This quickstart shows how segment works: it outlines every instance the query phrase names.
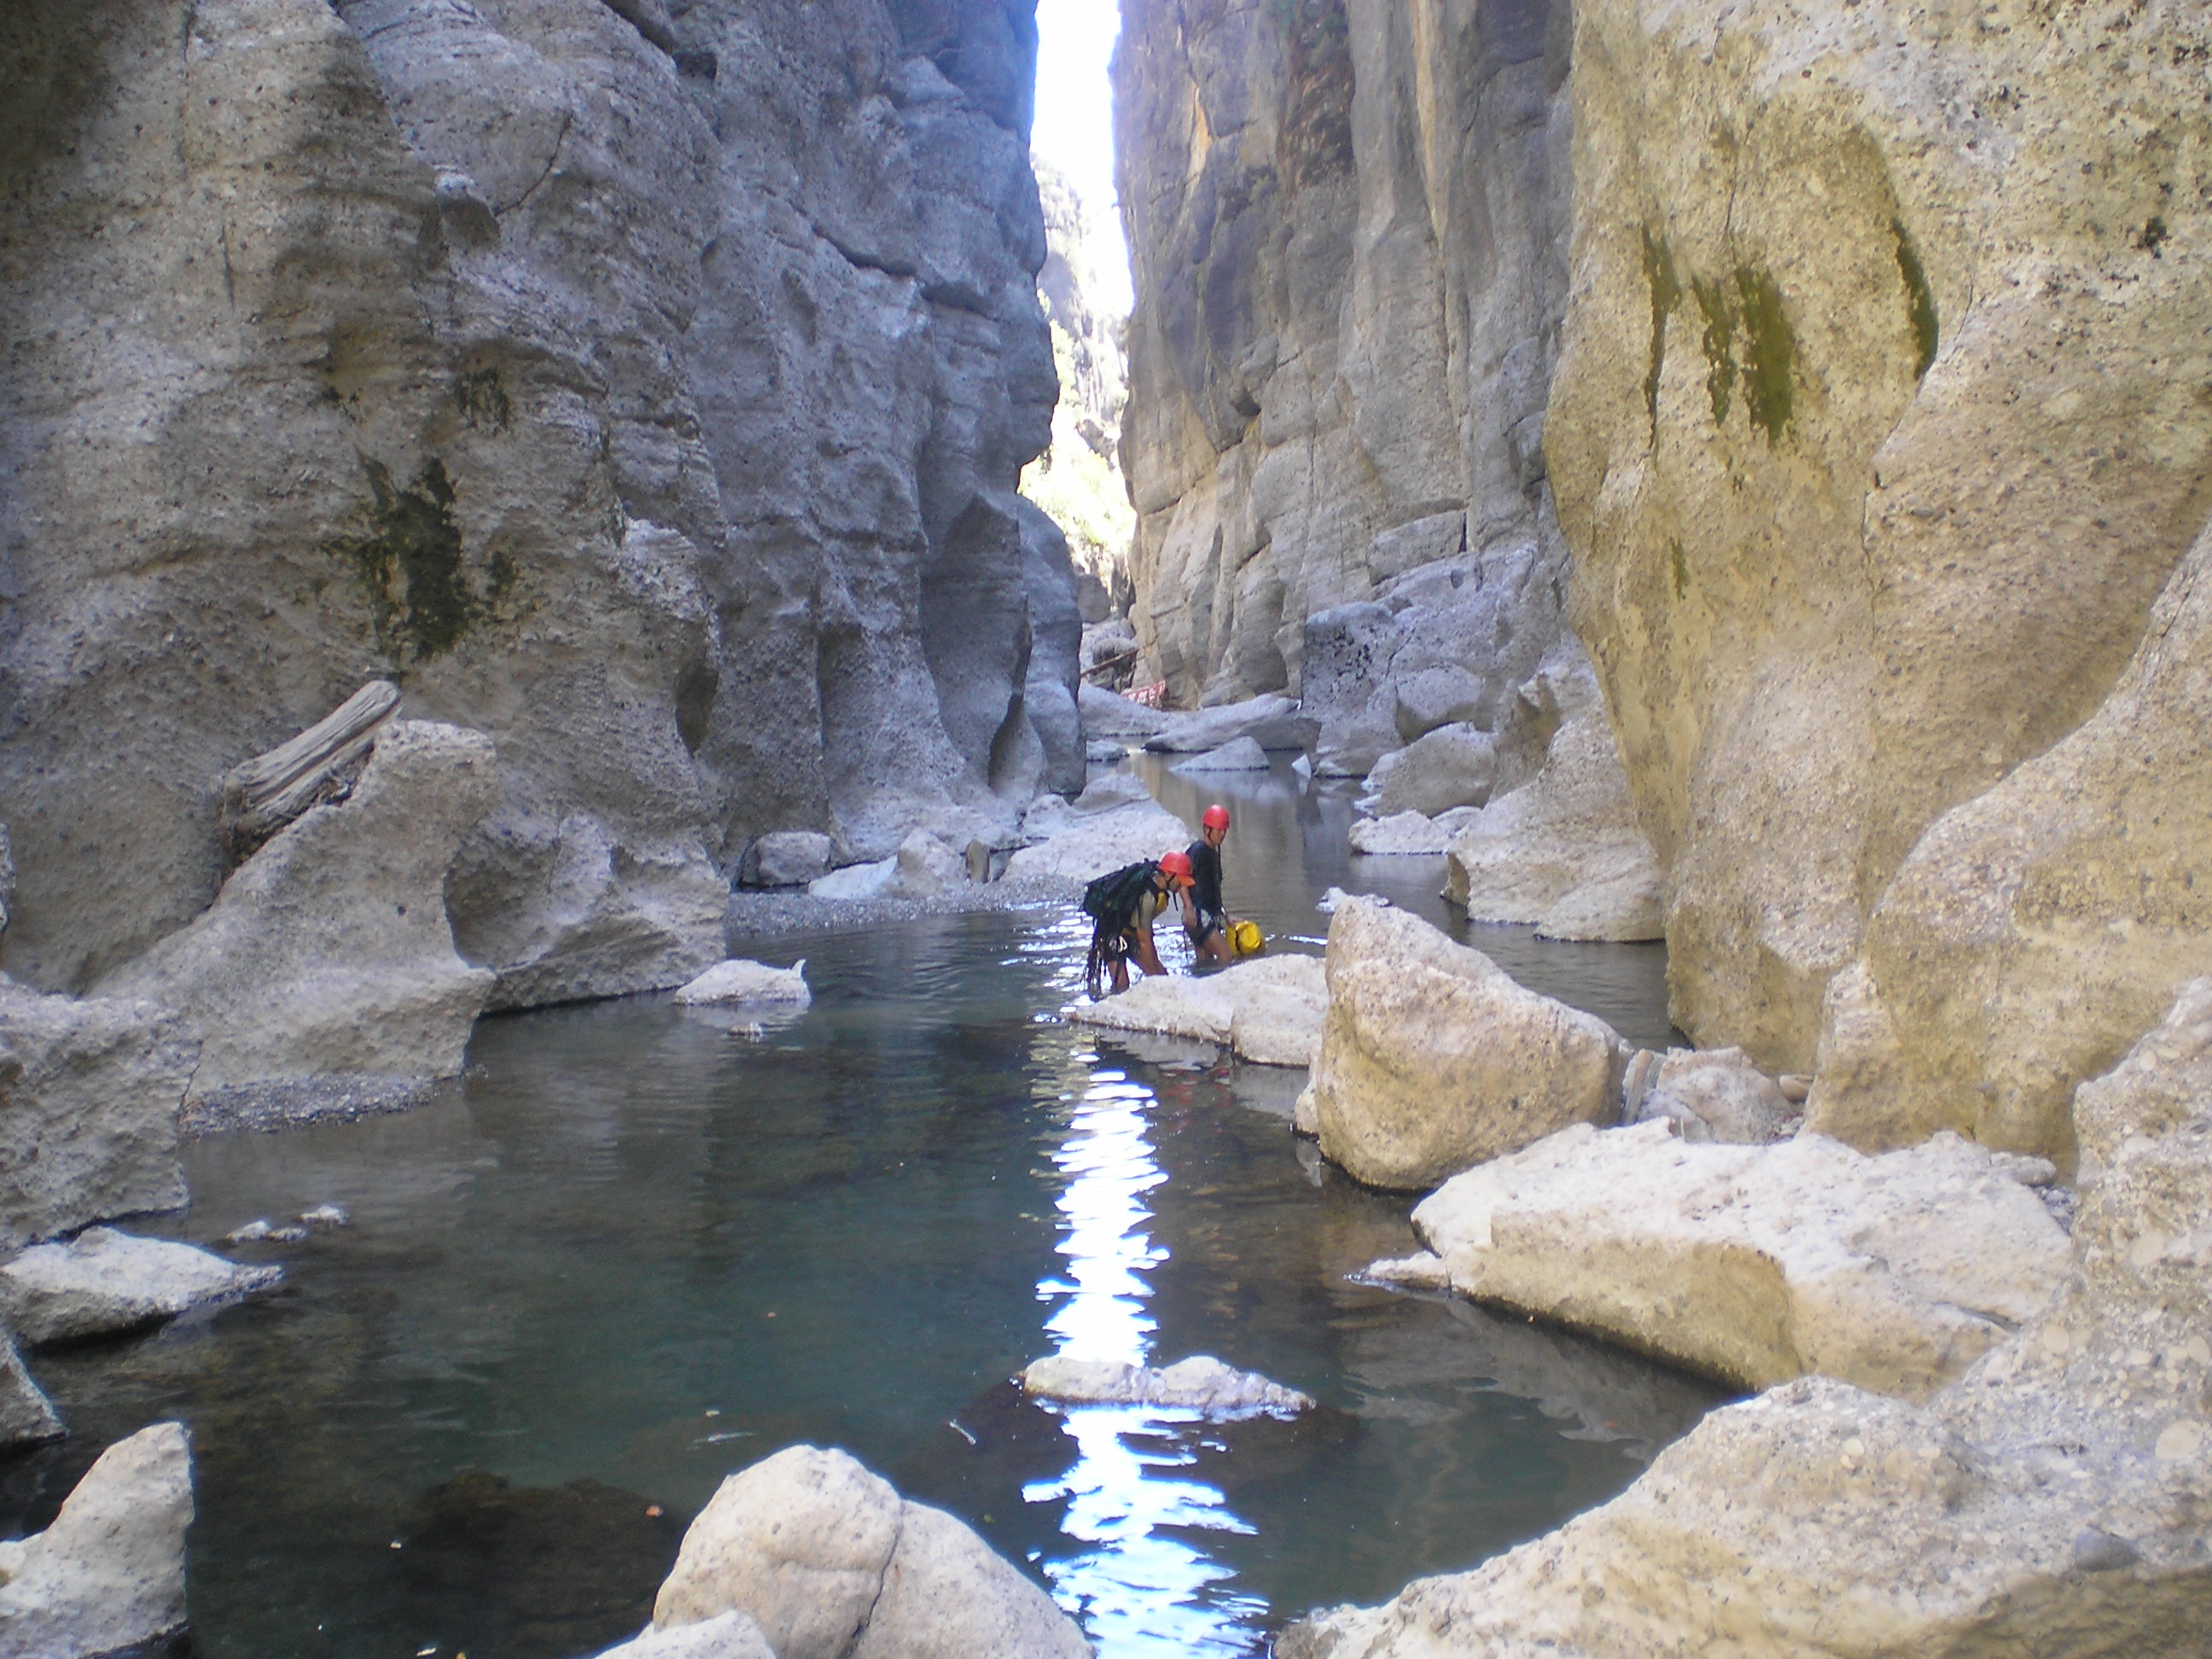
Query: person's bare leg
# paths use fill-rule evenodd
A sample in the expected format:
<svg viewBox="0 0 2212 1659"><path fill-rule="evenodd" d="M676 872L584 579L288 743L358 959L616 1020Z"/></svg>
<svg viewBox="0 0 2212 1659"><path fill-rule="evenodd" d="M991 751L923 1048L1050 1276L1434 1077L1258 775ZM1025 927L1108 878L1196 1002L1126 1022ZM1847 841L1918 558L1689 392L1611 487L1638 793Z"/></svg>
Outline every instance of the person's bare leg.
<svg viewBox="0 0 2212 1659"><path fill-rule="evenodd" d="M1225 929L1217 929L1207 936L1200 947L1201 952L1209 961L1220 965L1226 965L1235 961L1235 952L1228 939Z"/></svg>
<svg viewBox="0 0 2212 1659"><path fill-rule="evenodd" d="M1160 962L1154 942L1148 935L1139 934L1134 939L1133 953L1139 967L1147 975L1164 976L1167 971Z"/></svg>
<svg viewBox="0 0 2212 1659"><path fill-rule="evenodd" d="M1125 959L1117 957L1113 963L1111 975L1112 993L1117 994L1127 991L1129 985L1128 971Z"/></svg>

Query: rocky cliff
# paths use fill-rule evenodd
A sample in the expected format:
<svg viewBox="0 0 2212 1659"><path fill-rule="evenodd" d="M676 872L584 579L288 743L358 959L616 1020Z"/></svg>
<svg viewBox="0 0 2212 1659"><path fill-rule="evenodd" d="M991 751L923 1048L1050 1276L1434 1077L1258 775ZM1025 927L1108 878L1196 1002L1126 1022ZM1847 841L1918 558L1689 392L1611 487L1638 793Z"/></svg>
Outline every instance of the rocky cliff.
<svg viewBox="0 0 2212 1659"><path fill-rule="evenodd" d="M1015 486L1047 441L1056 381L1033 279L1046 254L1027 145L1035 23L1026 0L21 0L0 24L0 799L21 878L6 940L8 970L47 988L82 988L201 911L223 878L216 779L380 676L403 686L408 714L481 729L497 744L501 805L465 847L447 884L458 944L513 1005L668 983L716 954L726 882L761 831L826 830L848 858L887 854L917 821L955 836L1004 823L1041 782L1082 775L1073 683L1079 630L1064 543Z"/></svg>
<svg viewBox="0 0 2212 1659"><path fill-rule="evenodd" d="M1131 332L1132 410L1124 450L1139 516L1134 620L1153 663L1180 701L1217 702L1283 689L1306 692L1322 770L1360 775L1382 754L1446 720L1510 730L1519 718L1511 696L1559 637L1563 551L1552 516L1541 434L1567 283L1570 7L1559 0L1128 0L1115 70L1122 185L1139 300ZM1435 670L1452 682L1425 700L1443 719L1402 719L1378 685ZM1426 570L1419 592L1400 591L1409 573Z"/></svg>
<svg viewBox="0 0 2212 1659"><path fill-rule="evenodd" d="M2195 563L2176 571L2212 507L2212 289L2203 276L2212 192L2212 17L2192 3L1792 3L1753 0L1717 12L1644 0L1578 0L1576 24L1573 298L1545 442L1574 566L1573 622L1598 661L1644 823L1673 867L1668 918L1675 1021L1704 1042L1740 1042L1770 1065L1796 1071L1824 1054L1814 1121L1866 1145L1914 1139L1941 1126L2069 1158L2068 1092L2118 1057L2190 975L2212 966L2195 864L2203 811Z"/></svg>

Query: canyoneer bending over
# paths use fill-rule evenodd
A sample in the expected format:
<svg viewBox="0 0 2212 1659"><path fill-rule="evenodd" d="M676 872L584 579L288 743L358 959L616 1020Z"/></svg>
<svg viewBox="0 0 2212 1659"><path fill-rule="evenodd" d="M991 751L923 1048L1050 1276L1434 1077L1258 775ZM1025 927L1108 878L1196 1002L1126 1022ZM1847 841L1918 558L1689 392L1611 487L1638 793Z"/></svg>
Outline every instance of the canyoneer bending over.
<svg viewBox="0 0 2212 1659"><path fill-rule="evenodd" d="M1133 957L1138 967L1149 976L1165 974L1152 939L1152 924L1157 917L1180 897L1188 910L1188 894L1193 881L1191 860L1185 853L1170 852L1158 860L1129 865L1092 881L1085 890L1082 908L1095 923L1085 974L1091 995L1098 997L1109 978L1116 994L1128 988L1128 961Z"/></svg>

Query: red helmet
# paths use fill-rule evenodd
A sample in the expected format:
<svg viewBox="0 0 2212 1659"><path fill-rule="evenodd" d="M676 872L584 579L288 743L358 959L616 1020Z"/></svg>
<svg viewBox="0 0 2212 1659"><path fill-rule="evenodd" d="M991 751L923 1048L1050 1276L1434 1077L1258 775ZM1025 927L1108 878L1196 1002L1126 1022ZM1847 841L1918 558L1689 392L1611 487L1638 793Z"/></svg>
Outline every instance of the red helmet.
<svg viewBox="0 0 2212 1659"><path fill-rule="evenodd" d="M1202 817L1202 824L1205 829L1226 830L1231 825L1231 815L1225 805L1216 804L1207 807Z"/></svg>
<svg viewBox="0 0 2212 1659"><path fill-rule="evenodd" d="M1181 851L1170 851L1163 855L1158 862L1162 872L1177 881L1188 883L1194 879L1194 867L1188 854Z"/></svg>

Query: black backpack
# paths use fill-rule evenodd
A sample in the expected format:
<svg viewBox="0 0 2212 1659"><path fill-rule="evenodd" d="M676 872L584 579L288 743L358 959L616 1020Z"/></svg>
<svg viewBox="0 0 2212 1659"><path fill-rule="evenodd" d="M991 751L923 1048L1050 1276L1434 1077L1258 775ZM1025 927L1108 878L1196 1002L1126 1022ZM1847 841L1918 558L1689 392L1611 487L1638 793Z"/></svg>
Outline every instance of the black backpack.
<svg viewBox="0 0 2212 1659"><path fill-rule="evenodd" d="M1083 911L1095 921L1100 932L1116 933L1125 930L1136 920L1138 910L1159 866L1149 860L1132 864L1092 880L1086 885L1082 902Z"/></svg>

